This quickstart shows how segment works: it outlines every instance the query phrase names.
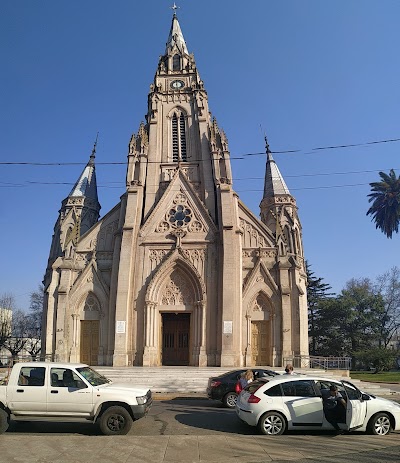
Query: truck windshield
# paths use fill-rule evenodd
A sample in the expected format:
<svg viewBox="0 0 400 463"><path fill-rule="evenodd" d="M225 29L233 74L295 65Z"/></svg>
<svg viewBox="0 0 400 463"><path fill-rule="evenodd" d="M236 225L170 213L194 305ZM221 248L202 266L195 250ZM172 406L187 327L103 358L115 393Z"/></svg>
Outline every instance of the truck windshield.
<svg viewBox="0 0 400 463"><path fill-rule="evenodd" d="M96 386L104 384L109 383L112 381L110 380L89 367L83 367L81 368L77 368L77 370L82 376L84 378L93 386Z"/></svg>

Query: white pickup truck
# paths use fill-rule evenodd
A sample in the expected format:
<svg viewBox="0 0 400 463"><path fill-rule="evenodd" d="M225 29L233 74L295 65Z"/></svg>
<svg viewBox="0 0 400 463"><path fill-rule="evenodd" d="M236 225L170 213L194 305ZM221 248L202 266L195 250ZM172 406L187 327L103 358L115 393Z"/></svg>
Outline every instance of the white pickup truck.
<svg viewBox="0 0 400 463"><path fill-rule="evenodd" d="M136 387L126 384L115 384L85 364L56 363L48 362L15 363L10 373L0 384L0 433L4 433L8 428L10 419L17 421L72 421L87 420L98 424L102 433L108 435L120 435L127 434L131 428L133 421L145 416L152 405L152 395L150 390L146 388Z"/></svg>

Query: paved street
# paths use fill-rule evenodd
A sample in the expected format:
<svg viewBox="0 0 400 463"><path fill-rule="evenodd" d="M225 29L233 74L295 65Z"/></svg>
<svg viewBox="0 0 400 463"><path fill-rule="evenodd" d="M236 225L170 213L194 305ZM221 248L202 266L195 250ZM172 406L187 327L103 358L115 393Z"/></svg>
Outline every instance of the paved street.
<svg viewBox="0 0 400 463"><path fill-rule="evenodd" d="M84 423L13 423L10 430L0 437L0 462L74 463L129 462L169 463L182 462L210 463L215 462L232 463L278 462L289 461L315 463L361 462L365 463L388 462L400 462L400 433L393 433L386 437L371 436L360 433L338 436L328 433L292 433L274 438L258 435L255 430L238 421L234 411L221 408L218 402L204 400L178 399L155 401L147 418L137 421L127 436L106 437L99 434L95 426Z"/></svg>

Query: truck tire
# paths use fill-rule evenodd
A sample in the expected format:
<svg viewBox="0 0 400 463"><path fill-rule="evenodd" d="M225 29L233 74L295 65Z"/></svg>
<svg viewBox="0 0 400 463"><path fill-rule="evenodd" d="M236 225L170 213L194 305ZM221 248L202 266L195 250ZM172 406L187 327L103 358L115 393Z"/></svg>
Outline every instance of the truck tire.
<svg viewBox="0 0 400 463"><path fill-rule="evenodd" d="M5 410L1 409L0 410L0 434L6 432L9 426L9 416L7 412Z"/></svg>
<svg viewBox="0 0 400 463"><path fill-rule="evenodd" d="M132 418L128 411L124 408L120 406L113 406L105 410L105 411L99 418L99 425L101 432L105 435L126 435L130 430L132 426L133 422Z"/></svg>

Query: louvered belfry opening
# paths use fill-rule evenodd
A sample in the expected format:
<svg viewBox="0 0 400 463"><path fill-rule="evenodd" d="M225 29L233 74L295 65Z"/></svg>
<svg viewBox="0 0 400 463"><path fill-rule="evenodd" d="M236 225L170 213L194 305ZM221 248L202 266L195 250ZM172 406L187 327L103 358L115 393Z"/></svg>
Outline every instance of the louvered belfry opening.
<svg viewBox="0 0 400 463"><path fill-rule="evenodd" d="M172 116L172 158L173 162L187 161L187 150L186 139L185 122L185 118L183 114L180 114L179 119L176 113Z"/></svg>
<svg viewBox="0 0 400 463"><path fill-rule="evenodd" d="M172 120L172 141L173 159L174 163L179 161L179 147L178 126L178 119L176 115L177 114L174 114Z"/></svg>
<svg viewBox="0 0 400 463"><path fill-rule="evenodd" d="M181 70L181 59L179 55L177 54L176 53L173 57L173 71L177 71Z"/></svg>
<svg viewBox="0 0 400 463"><path fill-rule="evenodd" d="M186 147L186 143L185 124L185 119L183 114L181 114L180 117L180 140L181 156L181 160L183 161L187 161Z"/></svg>

